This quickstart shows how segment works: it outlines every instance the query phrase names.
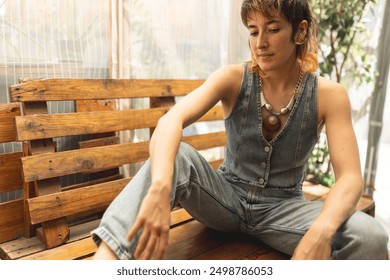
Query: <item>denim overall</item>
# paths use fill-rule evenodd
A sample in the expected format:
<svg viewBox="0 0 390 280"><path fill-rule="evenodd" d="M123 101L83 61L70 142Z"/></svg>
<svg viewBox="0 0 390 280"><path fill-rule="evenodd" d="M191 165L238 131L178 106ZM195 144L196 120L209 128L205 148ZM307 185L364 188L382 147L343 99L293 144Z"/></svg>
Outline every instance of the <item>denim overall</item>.
<svg viewBox="0 0 390 280"><path fill-rule="evenodd" d="M304 179L304 167L317 140L318 115L317 110L317 75L312 73L306 75L298 92L297 99L285 125L274 139L267 141L262 134L262 121L260 109L258 74L250 71L247 62L244 66L244 74L239 95L231 114L225 119L227 138L226 159L216 172L197 151L187 144L181 142L176 158L171 197L172 208L179 203L196 219L207 226L219 231L242 232L254 236L279 251L292 255L300 240L321 210L322 202L314 202L303 200L302 183ZM122 259L132 259L140 234L130 243L126 238L129 230L134 223L143 198L150 187L150 161L148 160L134 178L111 204L103 216L100 226L92 232L92 238L98 246L102 240ZM376 220L362 212L356 212L341 226L333 238L332 247L332 259L387 259L387 236L384 230Z"/></svg>

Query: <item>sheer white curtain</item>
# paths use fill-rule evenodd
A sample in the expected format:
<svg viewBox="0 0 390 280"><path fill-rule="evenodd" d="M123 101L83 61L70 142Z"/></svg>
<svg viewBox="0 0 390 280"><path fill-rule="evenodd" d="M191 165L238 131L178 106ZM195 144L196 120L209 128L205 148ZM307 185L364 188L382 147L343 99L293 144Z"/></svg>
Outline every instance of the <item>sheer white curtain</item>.
<svg viewBox="0 0 390 280"><path fill-rule="evenodd" d="M109 1L102 0L0 0L0 103L9 103L8 86L18 83L20 78L43 78L60 77L105 78L109 77L109 28L110 24L109 17ZM70 102L49 102L49 110L53 112L69 112L74 110L74 104ZM0 153L14 152L21 149L19 143L0 144ZM67 149L78 142L74 139L57 139L59 149ZM19 193L0 194L0 201L12 199L21 194Z"/></svg>
<svg viewBox="0 0 390 280"><path fill-rule="evenodd" d="M247 32L240 20L240 0L153 0L149 1L133 0L111 0L110 10L111 14L111 74L113 78L167 78L204 79L220 66L230 63L240 63L250 58L247 40ZM140 130L133 134L126 132L121 133L121 141L141 141L149 138L149 130ZM148 106L148 100L144 99L132 104L122 100L119 105L121 109L133 107ZM128 175L136 172L138 167L130 167L121 171ZM209 127L202 127L202 129L212 129Z"/></svg>
<svg viewBox="0 0 390 280"><path fill-rule="evenodd" d="M240 62L248 58L247 35L239 17L240 0L153 0L149 1L133 0L111 0L112 28L112 76L116 78L130 77L135 78L206 78L210 73L223 64Z"/></svg>

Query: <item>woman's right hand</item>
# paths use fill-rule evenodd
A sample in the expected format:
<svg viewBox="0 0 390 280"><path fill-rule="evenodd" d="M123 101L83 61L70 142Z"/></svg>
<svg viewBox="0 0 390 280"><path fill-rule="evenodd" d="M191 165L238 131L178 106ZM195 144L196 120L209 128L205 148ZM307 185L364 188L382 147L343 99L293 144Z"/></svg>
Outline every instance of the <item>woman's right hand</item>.
<svg viewBox="0 0 390 280"><path fill-rule="evenodd" d="M141 230L143 230L134 254L137 259L150 259L153 257L156 259L162 259L166 248L168 244L169 231L170 227L170 214L171 210L170 199L170 193L166 194L162 188L157 188L155 189L151 188L145 197L142 203L136 220L133 226L130 230L127 237L129 241L133 240L137 233Z"/></svg>

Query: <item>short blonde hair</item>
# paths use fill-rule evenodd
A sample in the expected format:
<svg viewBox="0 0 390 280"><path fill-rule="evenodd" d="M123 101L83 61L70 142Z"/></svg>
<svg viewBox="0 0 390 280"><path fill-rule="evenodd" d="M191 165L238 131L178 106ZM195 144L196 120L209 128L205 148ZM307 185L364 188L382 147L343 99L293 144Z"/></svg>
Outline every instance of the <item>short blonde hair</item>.
<svg viewBox="0 0 390 280"><path fill-rule="evenodd" d="M287 19L287 20L291 25L293 30L291 39L294 43L298 30L299 24L305 19L308 23L308 27L306 35L304 39L303 44L297 45L296 50L297 54L297 58L304 72L315 72L318 67L318 51L317 28L317 24L312 11L308 0L243 0L241 8L241 16L243 24L248 28L248 21L252 12L263 14L266 17L272 17L276 12L280 15ZM252 71L262 71L255 60L252 53Z"/></svg>

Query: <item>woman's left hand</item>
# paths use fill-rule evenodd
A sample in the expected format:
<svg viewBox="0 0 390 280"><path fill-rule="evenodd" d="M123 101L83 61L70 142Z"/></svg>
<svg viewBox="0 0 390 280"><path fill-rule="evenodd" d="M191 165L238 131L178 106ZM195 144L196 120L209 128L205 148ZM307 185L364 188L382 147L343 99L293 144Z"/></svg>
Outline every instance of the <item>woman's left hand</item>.
<svg viewBox="0 0 390 280"><path fill-rule="evenodd" d="M309 229L309 231L305 234L295 250L292 259L295 260L326 260L330 259L331 251L331 238L323 237L319 234Z"/></svg>

